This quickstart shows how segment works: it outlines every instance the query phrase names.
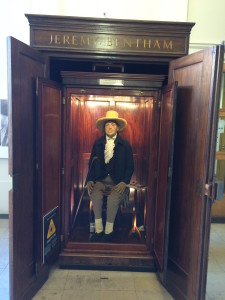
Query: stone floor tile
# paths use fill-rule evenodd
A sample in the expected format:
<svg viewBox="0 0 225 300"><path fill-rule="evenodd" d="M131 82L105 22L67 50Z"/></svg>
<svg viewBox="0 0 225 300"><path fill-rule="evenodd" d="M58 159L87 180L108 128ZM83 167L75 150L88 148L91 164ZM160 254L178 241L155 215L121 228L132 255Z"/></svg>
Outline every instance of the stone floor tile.
<svg viewBox="0 0 225 300"><path fill-rule="evenodd" d="M157 278L156 273L154 272L132 272L133 279L134 278L145 278L151 280L156 280Z"/></svg>
<svg viewBox="0 0 225 300"><path fill-rule="evenodd" d="M101 290L108 291L135 291L134 283L134 279L131 277L127 277L121 276L121 278L118 274L118 277L111 277L111 276L107 278L108 277L102 277L101 282Z"/></svg>
<svg viewBox="0 0 225 300"><path fill-rule="evenodd" d="M223 270L220 263L218 262L217 261L214 256L215 255L210 255L209 259L208 260L208 273L220 272L224 271Z"/></svg>
<svg viewBox="0 0 225 300"><path fill-rule="evenodd" d="M55 290L41 290L31 299L34 300L61 300L63 296L63 291Z"/></svg>
<svg viewBox="0 0 225 300"><path fill-rule="evenodd" d="M172 300L174 299L170 294L165 291L159 292L161 293L152 292L150 293L146 291L141 291L143 292L136 292L137 296L137 300Z"/></svg>
<svg viewBox="0 0 225 300"><path fill-rule="evenodd" d="M123 271L119 272L121 271L101 271L101 277L106 278L132 278L133 276L132 272Z"/></svg>
<svg viewBox="0 0 225 300"><path fill-rule="evenodd" d="M218 291L212 291L211 293L211 291L208 293L207 294L206 300L224 300L225 298L225 293L223 290L222 292Z"/></svg>
<svg viewBox="0 0 225 300"><path fill-rule="evenodd" d="M68 272L68 278L72 278L78 276L82 276L82 275L86 276L90 276L99 277L100 279L101 271L95 270L77 270L69 269Z"/></svg>
<svg viewBox="0 0 225 300"><path fill-rule="evenodd" d="M58 269L54 269L54 271L51 271L49 275L49 278L66 278L67 280L68 274L68 270Z"/></svg>
<svg viewBox="0 0 225 300"><path fill-rule="evenodd" d="M65 278L56 278L52 277L50 278L49 278L43 286L41 290L49 290L60 291L64 290L66 283L67 279Z"/></svg>
<svg viewBox="0 0 225 300"><path fill-rule="evenodd" d="M137 277L138 278L134 278L134 281L135 289L137 292L141 291L158 292L163 292L164 290L164 289L160 282L156 279L152 279Z"/></svg>
<svg viewBox="0 0 225 300"><path fill-rule="evenodd" d="M9 289L9 272L4 271L0 273L0 289Z"/></svg>
<svg viewBox="0 0 225 300"><path fill-rule="evenodd" d="M64 300L100 300L101 298L101 291L91 290L64 290L63 294L61 299ZM104 300L108 300L106 297Z"/></svg>
<svg viewBox="0 0 225 300"><path fill-rule="evenodd" d="M135 291L113 291L113 293L110 291L101 291L100 298L100 300L107 300L137 300L137 296Z"/></svg>
<svg viewBox="0 0 225 300"><path fill-rule="evenodd" d="M216 293L220 294L220 292L221 292L225 293L225 286L224 288L225 282L225 272L220 272L215 273L210 273L208 274L207 283L207 291L206 291L210 298L212 294L216 294ZM225 296L224 294L224 298L225 300ZM216 300L218 299L216 298L215 298Z"/></svg>
<svg viewBox="0 0 225 300"><path fill-rule="evenodd" d="M9 300L9 288L0 288L0 299L3 300Z"/></svg>
<svg viewBox="0 0 225 300"><path fill-rule="evenodd" d="M9 261L9 244L8 239L4 239L0 238L0 268L4 268L8 265Z"/></svg>
<svg viewBox="0 0 225 300"><path fill-rule="evenodd" d="M101 281L99 277L97 277L86 275L78 275L76 276L67 278L65 286L65 290L81 290L79 289L88 290L100 290L101 288Z"/></svg>

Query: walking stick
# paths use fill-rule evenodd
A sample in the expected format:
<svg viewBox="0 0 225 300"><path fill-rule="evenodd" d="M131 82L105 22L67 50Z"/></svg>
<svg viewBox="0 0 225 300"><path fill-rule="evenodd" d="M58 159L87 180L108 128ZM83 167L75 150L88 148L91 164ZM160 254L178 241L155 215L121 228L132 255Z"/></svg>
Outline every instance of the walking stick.
<svg viewBox="0 0 225 300"><path fill-rule="evenodd" d="M86 177L86 178L83 189L82 193L79 200L77 208L72 224L72 230L74 227L75 223L80 207L85 191L87 187L86 185L87 181L88 178L91 170L93 166L94 161L98 159L98 157L96 156L94 156L91 163L88 173Z"/></svg>

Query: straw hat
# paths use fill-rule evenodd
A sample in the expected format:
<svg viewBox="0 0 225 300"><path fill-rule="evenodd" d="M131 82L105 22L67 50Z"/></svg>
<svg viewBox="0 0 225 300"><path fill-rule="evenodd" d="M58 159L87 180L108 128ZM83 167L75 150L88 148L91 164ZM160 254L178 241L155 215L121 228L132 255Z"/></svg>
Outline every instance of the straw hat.
<svg viewBox="0 0 225 300"><path fill-rule="evenodd" d="M105 117L99 118L96 122L96 126L100 131L104 132L105 128L104 127L106 122L111 121L111 122L115 121L118 125L119 129L118 131L120 132L124 130L125 129L127 125L127 121L124 119L119 117L118 113L116 111L110 110L111 111L107 111Z"/></svg>

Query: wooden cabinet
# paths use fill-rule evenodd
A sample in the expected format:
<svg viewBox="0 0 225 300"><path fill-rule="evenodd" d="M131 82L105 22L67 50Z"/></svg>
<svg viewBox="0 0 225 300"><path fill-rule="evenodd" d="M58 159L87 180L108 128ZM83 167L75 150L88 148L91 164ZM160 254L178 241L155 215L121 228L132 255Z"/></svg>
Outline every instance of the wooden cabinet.
<svg viewBox="0 0 225 300"><path fill-rule="evenodd" d="M215 154L215 132L218 113L219 93L224 51L223 46L216 46L188 56L187 49L192 23L152 22L28 15L31 28L31 48L10 37L8 43L9 65L9 105L10 173L13 179L13 188L10 199L10 287L11 299L29 299L46 280L52 260L59 256L61 267L75 267L119 269L145 269L158 272L160 281L176 299L204 299L205 293L210 220L212 196L206 187L213 185ZM93 140L98 134L94 124L96 119L105 113L108 108L117 108L121 117L128 119L128 127L125 136L131 143L134 154L135 168L134 179L145 186L145 192L139 198L144 200L143 207L145 231L143 240L130 242L118 240L110 244L90 243L85 236L78 237L72 226L74 215L87 171L87 164ZM54 224L55 241L51 255L47 255L44 225L50 213Z"/></svg>
<svg viewBox="0 0 225 300"><path fill-rule="evenodd" d="M217 135L216 157L215 170L215 175L217 180L225 183L225 132L224 134L225 126L225 66L224 64L222 81L221 96L219 110L218 130ZM223 193L223 199L214 202L212 206L212 222L225 222L225 190Z"/></svg>

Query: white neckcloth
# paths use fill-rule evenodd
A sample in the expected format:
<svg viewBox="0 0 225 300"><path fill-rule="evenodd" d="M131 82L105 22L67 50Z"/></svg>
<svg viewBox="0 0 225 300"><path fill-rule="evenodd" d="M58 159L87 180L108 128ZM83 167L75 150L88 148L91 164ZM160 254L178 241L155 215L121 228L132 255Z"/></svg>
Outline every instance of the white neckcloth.
<svg viewBox="0 0 225 300"><path fill-rule="evenodd" d="M106 141L104 153L105 158L105 162L106 164L109 163L110 159L112 158L114 154L114 150L115 144L116 134L115 136L111 138L107 136L106 137Z"/></svg>

